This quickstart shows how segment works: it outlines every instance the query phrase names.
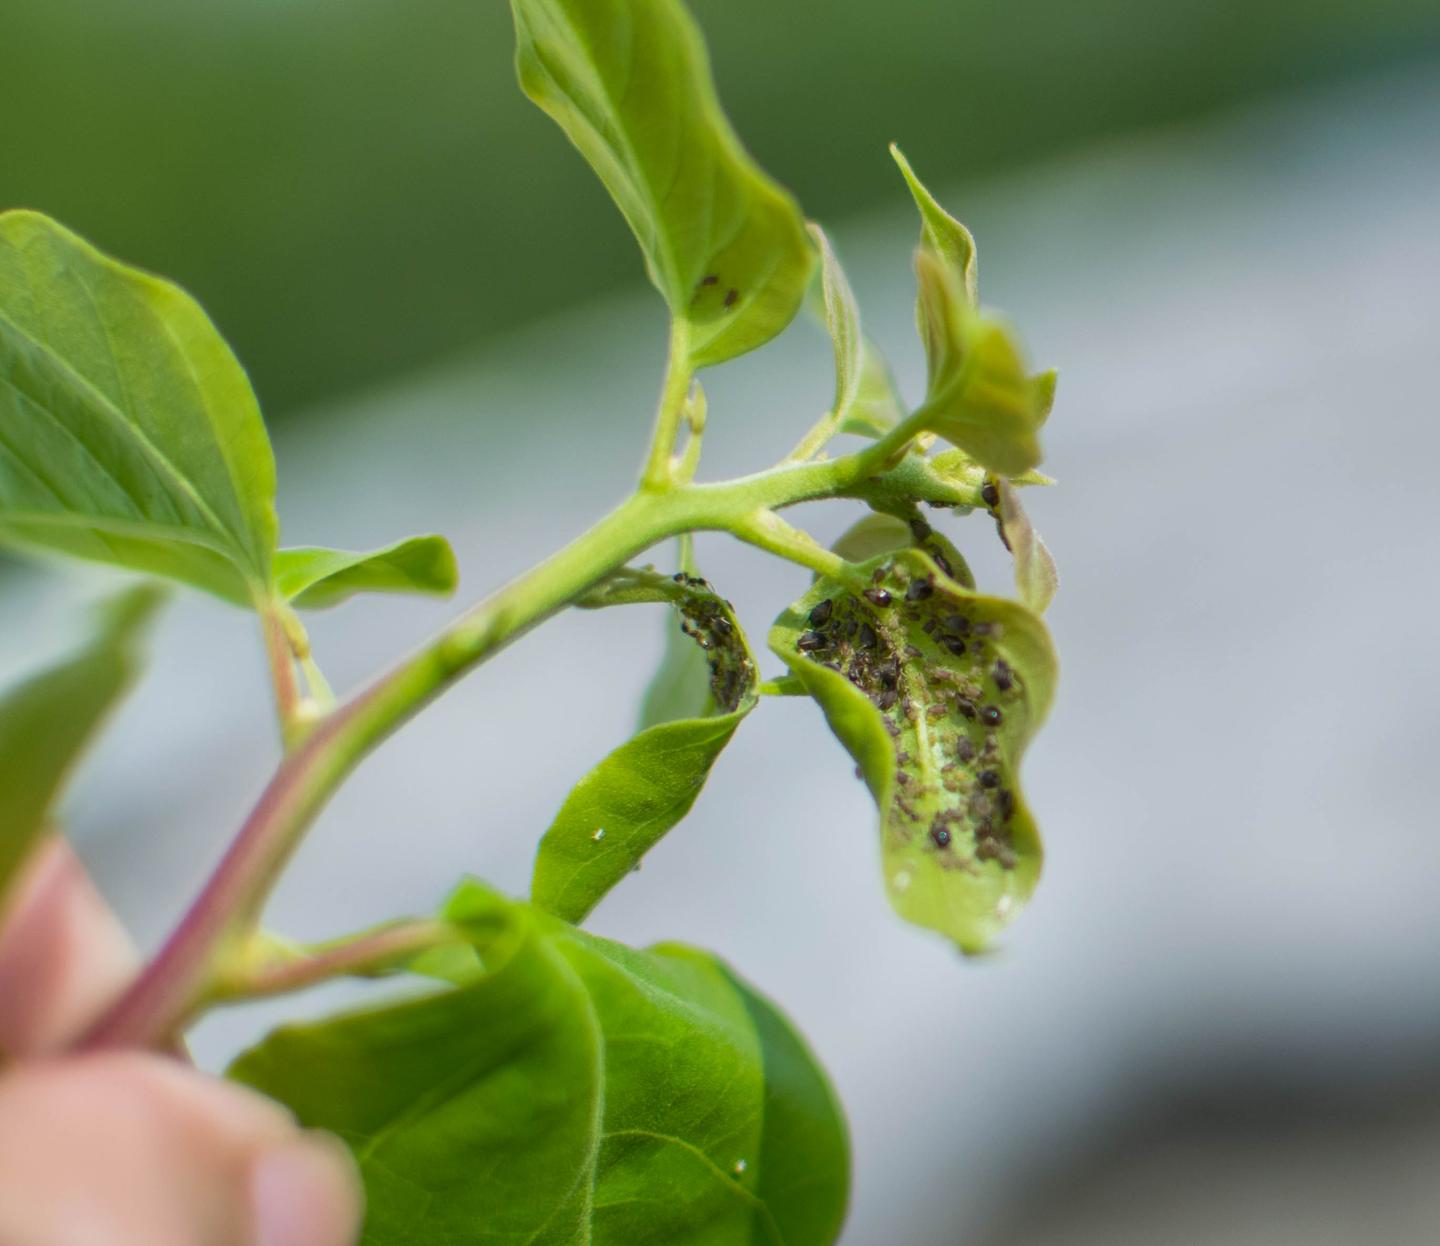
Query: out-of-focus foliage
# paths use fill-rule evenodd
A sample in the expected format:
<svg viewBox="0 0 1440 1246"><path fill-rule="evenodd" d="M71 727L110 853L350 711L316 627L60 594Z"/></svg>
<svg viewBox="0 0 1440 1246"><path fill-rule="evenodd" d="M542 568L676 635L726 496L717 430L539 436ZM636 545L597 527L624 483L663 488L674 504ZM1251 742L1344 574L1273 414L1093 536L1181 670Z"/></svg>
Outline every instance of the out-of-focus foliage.
<svg viewBox="0 0 1440 1246"><path fill-rule="evenodd" d="M239 0L6 0L0 11L0 113L7 117L0 204L46 210L109 251L170 275L199 296L251 371L268 412L363 383L462 346L520 319L634 278L633 252L600 187L514 88L508 7L460 0L292 0L284 4ZM937 185L1133 124L1151 124L1326 74L1440 47L1440 7L1431 0L1171 0L1050 0L1023 6L964 1L695 0L727 110L761 164L796 192L810 214L827 219L894 194L885 147L894 138Z"/></svg>

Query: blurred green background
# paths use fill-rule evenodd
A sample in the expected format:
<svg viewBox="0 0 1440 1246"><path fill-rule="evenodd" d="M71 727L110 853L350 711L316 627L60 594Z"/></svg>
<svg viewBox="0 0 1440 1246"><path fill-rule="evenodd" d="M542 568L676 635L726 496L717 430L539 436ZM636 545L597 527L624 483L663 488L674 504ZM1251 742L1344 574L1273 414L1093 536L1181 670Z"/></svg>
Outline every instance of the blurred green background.
<svg viewBox="0 0 1440 1246"><path fill-rule="evenodd" d="M637 278L634 247L586 167L513 84L509 8L497 0L7 0L0 9L0 117L5 118L0 205L41 208L120 256L177 278L201 297L250 369L272 419L322 397L352 391L467 346L501 329ZM1433 0L1006 0L694 0L711 45L723 100L761 162L797 192L811 215L830 221L899 191L884 145L898 138L932 185L992 172L1106 133L1171 121L1249 97L1432 52L1440 45L1440 5Z"/></svg>

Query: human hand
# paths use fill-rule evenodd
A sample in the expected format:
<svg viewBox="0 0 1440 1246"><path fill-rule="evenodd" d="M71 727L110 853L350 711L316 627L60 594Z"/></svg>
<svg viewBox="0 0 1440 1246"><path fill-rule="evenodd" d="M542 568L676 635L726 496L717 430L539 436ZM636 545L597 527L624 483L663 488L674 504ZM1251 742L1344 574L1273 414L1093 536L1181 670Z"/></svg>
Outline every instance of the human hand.
<svg viewBox="0 0 1440 1246"><path fill-rule="evenodd" d="M126 937L67 846L57 838L43 847L30 864L0 934L0 1049L7 1061L0 1072L0 1246L352 1246L361 1222L361 1189L349 1157L333 1138L300 1131L285 1108L158 1054L120 1052L70 1056L56 1054L122 989L135 970L135 956Z"/></svg>

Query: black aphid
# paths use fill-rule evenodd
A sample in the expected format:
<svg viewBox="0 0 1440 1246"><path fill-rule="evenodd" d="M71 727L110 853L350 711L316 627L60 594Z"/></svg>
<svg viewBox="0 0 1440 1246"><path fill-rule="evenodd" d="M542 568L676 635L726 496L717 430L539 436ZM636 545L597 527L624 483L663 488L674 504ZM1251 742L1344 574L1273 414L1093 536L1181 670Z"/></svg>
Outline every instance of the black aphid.
<svg viewBox="0 0 1440 1246"><path fill-rule="evenodd" d="M899 678L900 671L898 662L893 659L877 667L876 673L882 685L887 688L895 687Z"/></svg>
<svg viewBox="0 0 1440 1246"><path fill-rule="evenodd" d="M718 283L718 276L714 274L708 274L702 278L701 285L704 286L712 286Z"/></svg>
<svg viewBox="0 0 1440 1246"><path fill-rule="evenodd" d="M906 593L906 600L911 603L925 600L931 597L934 591L933 582L928 578L917 578L910 583Z"/></svg>
<svg viewBox="0 0 1440 1246"><path fill-rule="evenodd" d="M717 616L713 621L713 626L716 632L722 636L729 636L733 631L733 626L724 616Z"/></svg>
<svg viewBox="0 0 1440 1246"><path fill-rule="evenodd" d="M677 572L671 577L673 581L680 584L685 584L688 580L687 575L683 572Z"/></svg>
<svg viewBox="0 0 1440 1246"><path fill-rule="evenodd" d="M802 652L812 652L824 648L827 642L820 633L813 631L806 631L801 634L797 641L797 649Z"/></svg>
<svg viewBox="0 0 1440 1246"><path fill-rule="evenodd" d="M831 618L833 611L833 600L828 598L816 604L809 613L808 620L812 627L823 627Z"/></svg>
<svg viewBox="0 0 1440 1246"><path fill-rule="evenodd" d="M735 288L730 288L727 292L724 299L724 306L728 308L732 307L739 297L738 292Z"/></svg>
<svg viewBox="0 0 1440 1246"><path fill-rule="evenodd" d="M865 590L863 595L875 606L883 608L891 605L893 599L889 591L883 588L878 587Z"/></svg>
<svg viewBox="0 0 1440 1246"><path fill-rule="evenodd" d="M893 688L883 690L878 696L876 704L881 711L887 712L894 707L898 699L898 693Z"/></svg>
<svg viewBox="0 0 1440 1246"><path fill-rule="evenodd" d="M979 772L977 778L980 785L985 788L995 788L1000 783L1000 777L996 771L987 769Z"/></svg>
<svg viewBox="0 0 1440 1246"><path fill-rule="evenodd" d="M930 837L937 847L942 848L948 847L951 842L952 838L951 832L945 826L939 825L932 825L930 832Z"/></svg>
<svg viewBox="0 0 1440 1246"><path fill-rule="evenodd" d="M953 578L954 574L952 566L944 555L935 549L930 551L932 559L940 568L946 576Z"/></svg>
<svg viewBox="0 0 1440 1246"><path fill-rule="evenodd" d="M974 759L975 752L974 747L971 741L967 738L962 736L958 740L956 746L956 753L961 762L968 762Z"/></svg>
<svg viewBox="0 0 1440 1246"><path fill-rule="evenodd" d="M928 635L933 635L937 626L936 621L932 618L927 618L922 625L922 630Z"/></svg>
<svg viewBox="0 0 1440 1246"><path fill-rule="evenodd" d="M992 508L998 506L1000 498L999 492L995 484L991 482L987 482L982 488L981 495L986 505Z"/></svg>
<svg viewBox="0 0 1440 1246"><path fill-rule="evenodd" d="M999 725L1003 720L1003 712L999 707L991 705L986 705L981 712L981 718L988 725L993 727Z"/></svg>
<svg viewBox="0 0 1440 1246"><path fill-rule="evenodd" d="M877 634L869 624L860 624L855 642L857 648L863 651L873 650L877 644Z"/></svg>
<svg viewBox="0 0 1440 1246"><path fill-rule="evenodd" d="M957 614L952 614L943 619L941 625L944 630L956 635L967 634L971 628L971 624L965 616Z"/></svg>
<svg viewBox="0 0 1440 1246"><path fill-rule="evenodd" d="M946 649L952 654L956 656L962 656L966 651L966 642L957 636L948 636L943 639L943 643Z"/></svg>
<svg viewBox="0 0 1440 1246"><path fill-rule="evenodd" d="M932 533L933 529L923 518L915 517L910 520L910 527L916 541L925 541Z"/></svg>
<svg viewBox="0 0 1440 1246"><path fill-rule="evenodd" d="M997 661L993 669L993 678L998 690L1007 691L1013 687L1013 678L1011 670L1004 661Z"/></svg>
<svg viewBox="0 0 1440 1246"><path fill-rule="evenodd" d="M1013 792L1008 789L1002 789L998 794L1000 814L1003 820L1009 821L1013 815L1015 807L1015 800Z"/></svg>

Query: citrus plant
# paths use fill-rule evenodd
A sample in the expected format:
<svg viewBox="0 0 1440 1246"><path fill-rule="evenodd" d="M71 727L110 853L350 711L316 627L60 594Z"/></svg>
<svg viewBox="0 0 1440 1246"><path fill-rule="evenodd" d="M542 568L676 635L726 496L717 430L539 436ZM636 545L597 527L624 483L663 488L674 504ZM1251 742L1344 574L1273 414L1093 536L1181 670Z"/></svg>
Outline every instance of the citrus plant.
<svg viewBox="0 0 1440 1246"><path fill-rule="evenodd" d="M1048 482L1036 471L1055 375L1031 373L1009 327L979 306L974 240L893 152L920 215L917 318L929 375L918 405L900 397L826 236L746 154L719 108L698 30L677 0L513 0L520 84L588 160L628 222L670 316L669 358L648 451L634 493L567 546L467 610L423 648L338 702L311 652L302 616L371 592L450 594L458 576L449 544L428 534L365 553L280 545L272 448L245 372L196 302L172 284L123 265L34 211L0 213L0 540L16 551L90 559L144 578L106 608L92 638L68 660L14 688L0 702L0 897L39 838L53 828L66 774L135 673L145 626L170 580L254 612L268 652L284 759L169 940L77 1047L175 1047L206 1010L347 976L405 975L427 987L390 1004L280 1029L235 1061L229 1075L289 1105L303 1124L333 1130L355 1151L368 1191L367 1243L832 1243L843 1221L850 1172L845 1122L824 1074L780 1011L713 955L675 943L635 951L586 933L580 924L692 807L719 752L768 696L811 697L854 760L877 805L883 887L898 914L971 952L985 948L1025 905L1041 872L1041 840L1019 784L1020 758L1051 703L1056 663L1041 615L1055 589L1055 567L1021 507L1018 487ZM529 897L506 897L477 879L462 880L438 911L305 947L262 927L264 903L305 832L367 753L467 673L562 610L619 608L661 602L676 622L634 734L581 778L540 837ZM768 343L808 302L834 340L834 403L784 460L734 480L700 478L708 414L702 374ZM717 530L814 574L807 592L780 610L767 642L780 664L768 679L733 607L695 564L690 537ZM1014 594L981 593L962 554L930 520L988 511L1014 560ZM832 549L781 515L809 501L852 498L863 515ZM674 565L635 562L673 538Z"/></svg>

